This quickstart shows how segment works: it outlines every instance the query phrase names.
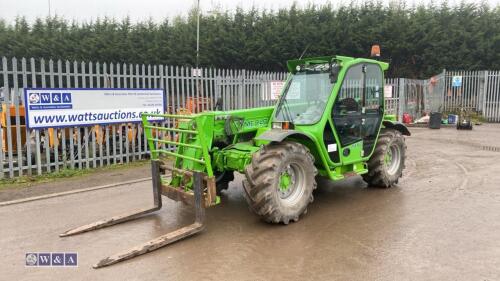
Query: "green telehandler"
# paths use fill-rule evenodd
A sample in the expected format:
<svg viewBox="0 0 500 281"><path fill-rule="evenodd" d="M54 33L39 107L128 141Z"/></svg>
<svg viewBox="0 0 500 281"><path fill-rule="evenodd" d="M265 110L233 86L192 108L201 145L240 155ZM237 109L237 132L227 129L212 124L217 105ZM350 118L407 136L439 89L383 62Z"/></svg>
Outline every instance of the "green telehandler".
<svg viewBox="0 0 500 281"><path fill-rule="evenodd" d="M359 175L372 187L387 188L397 184L404 168L406 147L404 136L410 136L409 130L392 115L385 114L384 93L384 72L388 67L387 63L371 59L340 56L326 56L287 61L289 74L276 106L229 111L210 111L192 115L146 114L142 116L151 156L154 206L73 229L59 236L68 236L112 225L133 219L160 209L163 196L194 206L196 218L194 223L164 235L124 252L101 260L94 268L110 265L159 248L201 231L205 228L205 208L216 205L220 202L220 194L234 178L233 172L243 173L246 178L243 183L245 197L251 210L268 222L285 224L298 221L313 200L313 190L317 187L316 178L323 177L335 181ZM162 131L173 133L177 137L167 139L158 137ZM167 119L173 127L164 126Z"/></svg>

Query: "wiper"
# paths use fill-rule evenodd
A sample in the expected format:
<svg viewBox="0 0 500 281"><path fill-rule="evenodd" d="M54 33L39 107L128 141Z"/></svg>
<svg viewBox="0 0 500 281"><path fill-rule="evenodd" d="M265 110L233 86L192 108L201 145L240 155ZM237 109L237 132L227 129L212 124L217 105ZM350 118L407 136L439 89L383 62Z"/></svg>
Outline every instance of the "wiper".
<svg viewBox="0 0 500 281"><path fill-rule="evenodd" d="M285 110L284 113L288 116L286 117L285 117L287 121L292 122L294 121L288 105L288 101L286 99L286 97L283 103L283 106L285 106Z"/></svg>
<svg viewBox="0 0 500 281"><path fill-rule="evenodd" d="M276 112L276 116L279 116L277 115L282 114L284 119L291 122L293 121L292 118L290 111L288 107L288 103L285 97L284 98L283 96L278 105L278 111Z"/></svg>
<svg viewBox="0 0 500 281"><path fill-rule="evenodd" d="M292 82L290 81L286 86L285 90L283 92L284 94L280 96L280 99L276 107L278 109L276 113L276 116L280 114L283 108L282 107L286 101L286 95L290 86Z"/></svg>

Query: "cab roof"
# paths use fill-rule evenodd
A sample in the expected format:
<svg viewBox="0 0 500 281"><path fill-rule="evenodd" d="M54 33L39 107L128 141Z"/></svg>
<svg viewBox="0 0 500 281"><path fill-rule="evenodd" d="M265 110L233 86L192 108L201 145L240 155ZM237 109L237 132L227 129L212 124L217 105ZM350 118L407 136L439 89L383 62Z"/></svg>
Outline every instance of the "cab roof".
<svg viewBox="0 0 500 281"><path fill-rule="evenodd" d="M342 66L342 63L346 63L351 61L366 62L374 63L379 64L384 71L388 69L389 65L388 63L376 60L363 58L358 58L343 56L322 56L320 57L314 57L301 59L291 60L287 61L287 67L289 72L294 73L296 72L296 67L299 65L320 64L325 63L329 63L335 60L340 61Z"/></svg>

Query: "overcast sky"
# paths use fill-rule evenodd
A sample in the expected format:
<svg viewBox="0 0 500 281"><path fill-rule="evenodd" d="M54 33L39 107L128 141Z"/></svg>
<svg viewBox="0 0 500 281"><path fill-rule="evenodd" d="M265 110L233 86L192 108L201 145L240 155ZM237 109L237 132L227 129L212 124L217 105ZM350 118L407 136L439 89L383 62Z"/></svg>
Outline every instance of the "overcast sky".
<svg viewBox="0 0 500 281"><path fill-rule="evenodd" d="M51 14L60 16L70 20L75 19L78 21L87 21L106 16L120 19L128 16L134 21L138 21L151 18L157 22L166 17L172 18L177 15L185 15L189 9L195 5L196 0L0 0L0 17L8 22L12 22L16 16L24 16L30 21L38 17L46 17L49 13L49 3L50 1ZM247 9L253 6L269 9L276 9L290 6L293 1L288 0L201 0L201 6L203 11L209 11L217 7L224 9L234 10L237 6ZM336 7L343 3L347 4L351 3L351 0L297 0L298 6L303 6L309 3L324 4L330 2ZM423 2L427 3L431 0L405 0L410 5ZM485 0L491 5L498 5L500 0ZM450 3L457 3L461 0L449 0ZM382 0L387 3L394 0ZM471 0L465 0L468 2L475 2ZM363 0L357 0L360 4Z"/></svg>

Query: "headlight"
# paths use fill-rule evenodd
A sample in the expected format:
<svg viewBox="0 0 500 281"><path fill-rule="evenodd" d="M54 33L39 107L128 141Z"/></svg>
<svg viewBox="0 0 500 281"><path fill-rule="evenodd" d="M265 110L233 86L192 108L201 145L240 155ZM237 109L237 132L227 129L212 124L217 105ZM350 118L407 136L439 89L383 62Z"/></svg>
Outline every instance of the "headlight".
<svg viewBox="0 0 500 281"><path fill-rule="evenodd" d="M282 126L281 122L273 122L272 125L272 129L281 129L282 127Z"/></svg>
<svg viewBox="0 0 500 281"><path fill-rule="evenodd" d="M272 125L272 129L280 129L285 130L294 129L294 125L288 121L283 121L285 122L273 122Z"/></svg>

